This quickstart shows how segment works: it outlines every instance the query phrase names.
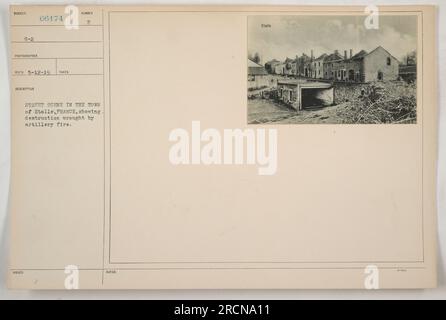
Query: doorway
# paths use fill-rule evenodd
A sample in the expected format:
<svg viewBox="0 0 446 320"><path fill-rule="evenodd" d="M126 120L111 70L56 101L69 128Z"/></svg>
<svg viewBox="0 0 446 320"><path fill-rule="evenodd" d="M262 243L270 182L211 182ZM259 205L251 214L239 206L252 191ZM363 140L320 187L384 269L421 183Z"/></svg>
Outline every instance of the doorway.
<svg viewBox="0 0 446 320"><path fill-rule="evenodd" d="M349 70L348 76L348 80L351 81L355 81L355 75L354 70Z"/></svg>
<svg viewBox="0 0 446 320"><path fill-rule="evenodd" d="M382 71L378 71L378 77L377 75L378 81L383 81L384 75L383 77L383 72Z"/></svg>

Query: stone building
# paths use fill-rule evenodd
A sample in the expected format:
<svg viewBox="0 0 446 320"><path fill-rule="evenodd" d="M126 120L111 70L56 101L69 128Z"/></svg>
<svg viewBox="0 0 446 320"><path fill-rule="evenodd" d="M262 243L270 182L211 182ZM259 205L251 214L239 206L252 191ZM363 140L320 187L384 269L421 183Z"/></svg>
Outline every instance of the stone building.
<svg viewBox="0 0 446 320"><path fill-rule="evenodd" d="M292 69L292 75L297 76L298 74L298 64L299 58L296 54L296 58L292 61L291 65Z"/></svg>
<svg viewBox="0 0 446 320"><path fill-rule="evenodd" d="M397 58L396 58L386 50L380 46L368 54L363 57L364 78L364 82L379 81L388 81L397 80L399 76L399 62Z"/></svg>
<svg viewBox="0 0 446 320"><path fill-rule="evenodd" d="M295 68L293 68L294 60L292 59L287 57L284 63L285 65L284 74L290 76L295 75Z"/></svg>
<svg viewBox="0 0 446 320"><path fill-rule="evenodd" d="M273 73L279 75L284 75L286 74L285 67L286 67L285 63L281 62L277 64L275 64Z"/></svg>
<svg viewBox="0 0 446 320"><path fill-rule="evenodd" d="M322 79L336 81L357 82L389 81L398 79L401 70L399 61L383 47L380 46L369 53L363 50L354 55L352 49L344 51L344 55L341 55L337 49L331 54L323 54L314 60L313 53L310 56L304 54L296 59L295 67L297 76L318 79Z"/></svg>
<svg viewBox="0 0 446 320"><path fill-rule="evenodd" d="M323 54L320 56L311 63L313 64L312 71L312 78L321 79L325 78L324 77L324 67L323 69L324 62L328 55L327 54Z"/></svg>
<svg viewBox="0 0 446 320"><path fill-rule="evenodd" d="M263 66L258 64L252 60L248 59L247 64L248 62L248 89L255 89L264 87L268 85L268 74Z"/></svg>
<svg viewBox="0 0 446 320"><path fill-rule="evenodd" d="M394 56L381 46L380 46L369 53L363 50L353 55L353 50L345 50L342 56L337 49L332 54L323 54L315 59L312 50L310 56L304 53L294 59L288 58L283 62L272 60L268 62L265 66L269 73L280 75L306 78L321 79L335 81L353 82L364 83L376 81L388 81L397 80L401 74L408 78L414 78L413 68L400 68L400 63Z"/></svg>
<svg viewBox="0 0 446 320"><path fill-rule="evenodd" d="M351 63L353 56L353 52L354 51L350 50L350 56L347 56L347 52L345 49L344 54L344 56L342 60L337 60L333 65L331 70L332 74L332 79L338 81L347 81L348 77L347 75L349 70L354 67Z"/></svg>
<svg viewBox="0 0 446 320"><path fill-rule="evenodd" d="M274 59L265 63L265 68L268 73L273 74L275 73L275 66L281 63L279 61L275 59Z"/></svg>
<svg viewBox="0 0 446 320"><path fill-rule="evenodd" d="M300 110L313 107L329 106L334 103L334 88L331 83L307 81L296 79L291 80L279 80L277 84L277 97L280 101L296 110Z"/></svg>
<svg viewBox="0 0 446 320"><path fill-rule="evenodd" d="M341 64L344 59L343 58L339 53L337 49L335 52L329 55L325 58L323 63L324 79L332 80L336 80L336 78L335 71L336 71L341 67L337 64Z"/></svg>
<svg viewBox="0 0 446 320"><path fill-rule="evenodd" d="M303 77L311 77L312 71L312 63L313 57L309 56L304 53L299 57L297 59L297 75Z"/></svg>
<svg viewBox="0 0 446 320"><path fill-rule="evenodd" d="M352 56L352 50L350 50L350 56L348 59L346 50L343 59L339 59L331 62L329 77L325 78L337 81L358 82L388 81L397 80L399 76L399 61L383 47L380 46L369 53L363 50Z"/></svg>

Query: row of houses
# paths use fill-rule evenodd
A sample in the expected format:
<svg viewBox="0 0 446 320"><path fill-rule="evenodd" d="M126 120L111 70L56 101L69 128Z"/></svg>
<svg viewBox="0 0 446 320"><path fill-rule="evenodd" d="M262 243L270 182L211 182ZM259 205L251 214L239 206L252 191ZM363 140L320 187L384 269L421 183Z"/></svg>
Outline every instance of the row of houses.
<svg viewBox="0 0 446 320"><path fill-rule="evenodd" d="M294 59L288 58L282 62L275 59L268 61L265 65L265 71L270 74L330 80L334 81L357 82L389 81L399 79L400 63L392 54L381 46L370 52L362 50L354 55L351 49L348 54L346 49L342 56L337 49L332 53L323 54L318 57L315 57L312 50L310 56L304 53Z"/></svg>

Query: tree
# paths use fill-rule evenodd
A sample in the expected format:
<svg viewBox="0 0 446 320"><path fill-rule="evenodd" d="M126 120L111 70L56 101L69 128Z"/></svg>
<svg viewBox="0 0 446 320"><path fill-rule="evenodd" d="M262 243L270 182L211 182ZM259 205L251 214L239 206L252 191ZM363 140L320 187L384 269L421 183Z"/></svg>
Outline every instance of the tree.
<svg viewBox="0 0 446 320"><path fill-rule="evenodd" d="M248 55L248 59L256 63L260 64L261 60L260 55L256 52L253 56L250 52Z"/></svg>
<svg viewBox="0 0 446 320"><path fill-rule="evenodd" d="M259 64L260 64L261 58L260 60L260 55L256 52L254 56L254 60L253 61Z"/></svg>
<svg viewBox="0 0 446 320"><path fill-rule="evenodd" d="M415 50L406 55L404 63L408 65L416 65L417 63L417 54Z"/></svg>

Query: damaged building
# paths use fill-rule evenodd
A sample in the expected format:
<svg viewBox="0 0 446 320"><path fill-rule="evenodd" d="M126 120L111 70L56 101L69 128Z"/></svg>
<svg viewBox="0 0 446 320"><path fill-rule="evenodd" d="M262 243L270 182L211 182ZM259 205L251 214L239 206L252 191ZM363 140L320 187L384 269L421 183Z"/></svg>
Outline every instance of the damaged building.
<svg viewBox="0 0 446 320"><path fill-rule="evenodd" d="M398 79L399 75L399 61L383 47L380 46L369 53L367 51L363 50L353 55L353 50L350 50L349 55L344 50L344 56L341 56L338 51L326 59L324 66L326 72L325 75L325 79L337 81L356 82L360 82L365 83L377 81L393 81Z"/></svg>
<svg viewBox="0 0 446 320"><path fill-rule="evenodd" d="M324 79L336 81L355 82L360 82L365 83L377 81L393 81L399 79L399 62L395 57L382 47L380 46L369 53L364 50L362 50L353 56L353 50L350 50L349 56L345 50L344 52L344 56L341 56L338 51L336 51L324 60Z"/></svg>
<svg viewBox="0 0 446 320"><path fill-rule="evenodd" d="M377 81L389 81L398 80L400 73L400 62L388 51L380 46L370 52L363 50L353 55L353 50L345 50L343 55L337 50L330 54L325 53L315 58L312 49L310 56L304 53L293 60L288 58L283 63L273 59L267 66L267 70L272 69L270 73L299 77L337 81L365 83Z"/></svg>
<svg viewBox="0 0 446 320"><path fill-rule="evenodd" d="M334 88L331 83L321 82L309 82L304 80L294 79L289 80L282 80L277 82L277 99L296 110L302 110L307 108L329 106L334 104Z"/></svg>
<svg viewBox="0 0 446 320"><path fill-rule="evenodd" d="M265 87L268 85L268 73L263 66L249 59L248 59L247 63L248 67L248 89L255 89Z"/></svg>
<svg viewBox="0 0 446 320"><path fill-rule="evenodd" d="M369 53L362 51L351 58L345 61L345 71L344 80L349 81L363 82L384 81L391 81L398 80L399 76L399 61L395 57L382 47L380 46Z"/></svg>

